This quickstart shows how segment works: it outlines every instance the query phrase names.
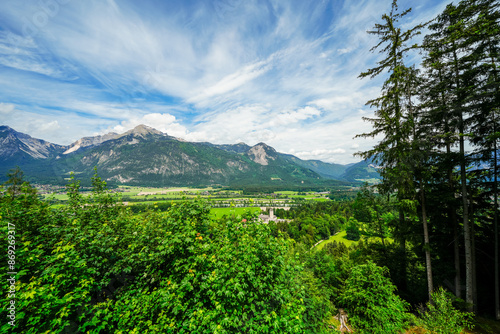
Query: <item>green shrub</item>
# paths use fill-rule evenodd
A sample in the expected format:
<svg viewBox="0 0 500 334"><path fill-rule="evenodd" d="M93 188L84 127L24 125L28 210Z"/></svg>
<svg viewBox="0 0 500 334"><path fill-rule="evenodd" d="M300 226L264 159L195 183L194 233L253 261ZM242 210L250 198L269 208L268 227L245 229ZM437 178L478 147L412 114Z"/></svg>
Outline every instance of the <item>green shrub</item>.
<svg viewBox="0 0 500 334"><path fill-rule="evenodd" d="M387 268L377 267L372 261L365 264L359 265L352 268L338 299L338 305L344 308L348 312L350 322L356 329L358 333L378 333L382 334L393 333L397 333L404 329L409 318L409 314L406 313L408 307L407 303L394 293L396 288L386 276L387 272Z"/></svg>
<svg viewBox="0 0 500 334"><path fill-rule="evenodd" d="M304 270L301 278L302 284L305 288L304 306L305 306L304 318L305 328L305 333L331 333L328 328L326 320L332 316L334 311L332 303L330 301L330 291L322 284L321 279L315 277L313 272L309 270Z"/></svg>
<svg viewBox="0 0 500 334"><path fill-rule="evenodd" d="M419 312L419 318L417 321L420 326L428 330L432 333L439 334L460 334L465 327L472 329L472 313L464 313L454 308L452 304L453 300L456 299L451 293L447 292L441 287L439 289L431 294L433 303L427 303L426 308L427 310Z"/></svg>
<svg viewBox="0 0 500 334"><path fill-rule="evenodd" d="M159 215L160 220L147 219L142 225L159 225L167 234L156 247L150 247L146 254L153 260L137 258L142 262L149 261L145 271L138 272L139 267L133 270L136 277L134 284L126 287L117 299L100 304L96 314L101 322L107 322L106 332L141 333L290 333L303 332L304 294L299 275L302 268L292 259L287 258L288 242L283 239L271 237L268 226L238 217L224 222L211 221L208 206L202 202L187 202L177 204L164 216ZM136 246L145 247L148 241L144 239ZM126 261L132 264L133 257Z"/></svg>

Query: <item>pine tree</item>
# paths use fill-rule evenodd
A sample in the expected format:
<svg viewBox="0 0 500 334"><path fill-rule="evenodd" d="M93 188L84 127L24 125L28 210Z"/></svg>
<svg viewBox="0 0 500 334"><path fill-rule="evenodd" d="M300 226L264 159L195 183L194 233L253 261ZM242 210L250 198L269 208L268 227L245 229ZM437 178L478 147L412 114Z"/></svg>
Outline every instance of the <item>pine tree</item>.
<svg viewBox="0 0 500 334"><path fill-rule="evenodd" d="M460 257L458 232L459 226L457 218L457 205L455 197L457 191L454 173L454 167L459 164L458 154L451 149L458 143L458 122L449 111L452 95L449 89L451 72L443 52L445 48L440 38L441 32L438 25L430 26L435 32L425 36L422 47L425 52L424 58L422 63L425 70L423 82L420 87L419 93L421 113L420 131L425 132L433 150L432 160L435 166L434 178L440 194L439 198L447 209L448 222L453 231L455 278L455 294L459 299L461 296ZM448 185L444 187L438 186L441 182Z"/></svg>
<svg viewBox="0 0 500 334"><path fill-rule="evenodd" d="M383 84L381 96L367 102L368 106L375 107L374 118L363 118L373 124L373 132L362 134L355 137L374 137L378 135L383 135L383 139L370 150L357 154L364 158L374 158L377 163L382 166L381 175L383 180L379 186L382 193L388 193L395 192L399 203L399 216L398 237L403 257L401 272L403 288L406 288L406 241L408 230L405 214L411 212L415 198L415 189L412 160L412 135L414 124L414 116L409 110L411 95L414 90L408 87L413 83L407 77L413 71L404 63L404 59L408 52L417 46L410 44L412 38L419 33L422 25L418 25L411 29L404 31L398 25L398 20L409 13L411 9L398 13L397 0L393 0L391 12L382 16L383 23L375 24L374 30L367 32L379 36L379 43L372 48L372 52L378 49L386 57L377 62L377 66L359 74L361 78L368 77L373 78L387 71L390 75Z"/></svg>
<svg viewBox="0 0 500 334"><path fill-rule="evenodd" d="M24 174L22 170L17 165L15 169L11 169L7 175L8 179L4 184L9 186L7 190L8 192L12 197L12 198L16 197L19 193L22 185L24 181Z"/></svg>

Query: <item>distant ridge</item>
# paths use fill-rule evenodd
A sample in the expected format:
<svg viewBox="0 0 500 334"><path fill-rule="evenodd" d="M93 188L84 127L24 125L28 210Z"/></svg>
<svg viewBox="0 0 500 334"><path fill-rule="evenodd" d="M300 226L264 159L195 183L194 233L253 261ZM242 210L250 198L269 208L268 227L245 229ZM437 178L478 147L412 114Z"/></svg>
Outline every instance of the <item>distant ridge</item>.
<svg viewBox="0 0 500 334"><path fill-rule="evenodd" d="M26 134L18 132L7 126L0 126L0 160L5 162L11 160L42 159L46 159L54 155L56 155L67 147L50 143L40 139L33 138Z"/></svg>
<svg viewBox="0 0 500 334"><path fill-rule="evenodd" d="M98 145L108 140L110 140L118 137L119 135L116 133L107 133L109 134L95 136L93 137L84 137L78 140L74 143L70 145L70 147L62 154L68 154L76 151L81 148Z"/></svg>
<svg viewBox="0 0 500 334"><path fill-rule="evenodd" d="M359 169L338 164L332 164L314 160L302 160L292 155L280 153L265 143L261 143L251 146L244 143L219 145L208 143L188 142L174 137L145 125L140 125L122 134L112 133L90 137L84 137L67 146L53 144L16 131L6 126L0 126L0 178L4 178L9 169L19 165L32 180L41 183L64 183L71 171L83 179L90 178L94 166L98 167L99 175L107 181L119 184L162 186L220 185L225 186L254 185L325 185L343 181L358 182ZM349 169L357 172L356 177L348 176Z"/></svg>

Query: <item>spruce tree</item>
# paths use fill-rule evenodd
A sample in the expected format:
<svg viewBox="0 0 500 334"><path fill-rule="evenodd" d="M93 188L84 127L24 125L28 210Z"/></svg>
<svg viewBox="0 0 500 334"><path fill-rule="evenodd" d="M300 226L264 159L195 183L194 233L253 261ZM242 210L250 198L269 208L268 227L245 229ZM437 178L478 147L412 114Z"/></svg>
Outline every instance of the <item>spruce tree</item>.
<svg viewBox="0 0 500 334"><path fill-rule="evenodd" d="M410 44L413 37L420 33L421 25L408 30L402 30L398 23L400 19L409 13L411 8L399 13L398 9L397 0L393 0L390 14L381 15L383 23L376 23L374 29L367 33L379 36L379 42L371 50L372 52L378 49L385 57L377 62L377 66L361 73L359 77L363 78L368 77L373 78L385 72L389 74L383 85L381 96L367 102L369 106L375 108L374 118L363 118L373 124L373 132L361 134L355 137L374 137L378 135L383 135L383 139L370 150L357 154L364 158L373 158L382 167L381 171L382 181L379 187L382 193L388 193L395 192L399 203L399 216L398 237L402 254L402 260L401 273L403 289L406 288L406 243L408 228L405 214L410 212L415 200L415 189L412 160L412 144L411 140L414 123L413 114L409 112L409 106L407 101L411 101L410 93L414 90L409 88L408 74L412 71L404 62L405 56L417 46Z"/></svg>

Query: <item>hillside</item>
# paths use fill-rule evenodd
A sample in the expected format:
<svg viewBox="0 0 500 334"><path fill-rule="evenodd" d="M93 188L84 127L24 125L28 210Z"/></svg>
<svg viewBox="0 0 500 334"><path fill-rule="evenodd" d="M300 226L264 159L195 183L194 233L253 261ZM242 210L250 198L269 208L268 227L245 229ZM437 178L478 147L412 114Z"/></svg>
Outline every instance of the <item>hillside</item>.
<svg viewBox="0 0 500 334"><path fill-rule="evenodd" d="M204 186L208 185L237 186L252 185L281 186L299 185L303 186L326 185L335 185L346 181L353 182L353 178L344 177L348 168L343 165L327 163L315 160L303 160L291 155L280 153L265 143L261 143L251 146L242 143L231 145L219 145L208 143L187 142L146 126L141 125L122 134L111 133L101 136L85 137L68 146L63 146L36 139L5 126L1 128L0 171L3 180L9 169L20 166L30 181L45 183L64 183L71 172L84 181L90 178L94 166L98 167L99 174L107 181L116 184L160 186Z"/></svg>
<svg viewBox="0 0 500 334"><path fill-rule="evenodd" d="M342 179L351 182L357 182L355 181L361 182L376 183L381 178L378 171L378 167L373 161L369 160L364 160L360 162L352 165L346 168L344 172L340 177Z"/></svg>

